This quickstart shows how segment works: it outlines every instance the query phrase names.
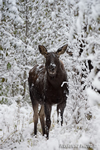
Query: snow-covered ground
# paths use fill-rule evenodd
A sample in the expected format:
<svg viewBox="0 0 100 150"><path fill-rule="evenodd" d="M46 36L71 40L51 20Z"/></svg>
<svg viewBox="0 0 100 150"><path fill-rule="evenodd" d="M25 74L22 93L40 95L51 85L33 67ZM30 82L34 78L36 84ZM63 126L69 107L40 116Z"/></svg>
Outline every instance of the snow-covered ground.
<svg viewBox="0 0 100 150"><path fill-rule="evenodd" d="M89 106L87 110L87 111L92 113L87 115L87 119L83 120L77 125L76 126L72 120L74 118L71 115L68 121L66 117L68 106L70 100L69 98L67 103L66 109L64 115L64 123L62 127L56 123L57 118L56 111L56 106L53 107L51 117L52 121L49 140L45 140L47 139L41 135L41 131L40 122L38 122L38 132L37 137L33 137L33 128L34 126L32 117L33 115L32 107L27 103L24 104L20 102L19 103L13 102L13 104L8 106L4 104L0 105L0 138L1 142L0 149L7 150L43 150L41 149L48 150L59 150L63 149L74 150L99 150L100 144L100 94L99 94L89 87L87 90L88 100ZM100 73L98 73L94 80L92 84L95 88L99 88L100 86Z"/></svg>

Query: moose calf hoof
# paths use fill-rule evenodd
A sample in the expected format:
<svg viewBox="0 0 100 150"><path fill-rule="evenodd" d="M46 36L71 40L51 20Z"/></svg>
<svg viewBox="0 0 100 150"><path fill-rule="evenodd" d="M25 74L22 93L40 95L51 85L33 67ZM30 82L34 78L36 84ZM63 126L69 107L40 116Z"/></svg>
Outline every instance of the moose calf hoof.
<svg viewBox="0 0 100 150"><path fill-rule="evenodd" d="M37 135L34 135L35 138L37 138Z"/></svg>

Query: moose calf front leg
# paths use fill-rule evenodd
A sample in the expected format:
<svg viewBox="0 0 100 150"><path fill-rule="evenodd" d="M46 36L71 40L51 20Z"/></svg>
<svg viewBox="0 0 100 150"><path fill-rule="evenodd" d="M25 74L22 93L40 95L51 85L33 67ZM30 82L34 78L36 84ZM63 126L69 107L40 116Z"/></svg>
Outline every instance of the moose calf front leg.
<svg viewBox="0 0 100 150"><path fill-rule="evenodd" d="M42 129L42 133L43 137L45 133L45 126L44 115L45 117L44 110L44 105L42 105L39 113L40 119Z"/></svg>
<svg viewBox="0 0 100 150"><path fill-rule="evenodd" d="M51 105L47 104L45 104L45 112L46 120L46 124L45 128L46 138L49 139L49 130L51 125L51 121L50 117L51 113Z"/></svg>

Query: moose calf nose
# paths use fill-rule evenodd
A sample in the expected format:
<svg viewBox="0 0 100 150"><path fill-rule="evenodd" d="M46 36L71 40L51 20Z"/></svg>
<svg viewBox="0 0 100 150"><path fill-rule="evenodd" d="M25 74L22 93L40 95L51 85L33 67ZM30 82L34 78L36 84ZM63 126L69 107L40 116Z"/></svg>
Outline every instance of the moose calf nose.
<svg viewBox="0 0 100 150"><path fill-rule="evenodd" d="M54 71L56 67L56 65L51 63L49 67L50 70Z"/></svg>

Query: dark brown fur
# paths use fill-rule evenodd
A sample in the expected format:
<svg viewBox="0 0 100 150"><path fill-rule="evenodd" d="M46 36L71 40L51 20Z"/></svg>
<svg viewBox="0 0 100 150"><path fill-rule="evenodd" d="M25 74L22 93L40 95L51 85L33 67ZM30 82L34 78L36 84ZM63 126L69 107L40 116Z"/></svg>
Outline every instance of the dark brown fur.
<svg viewBox="0 0 100 150"><path fill-rule="evenodd" d="M37 132L38 114L38 106L40 103L41 107L39 114L42 130L43 136L45 133L48 140L49 136L49 131L51 123L51 119L50 118L52 105L57 104L57 115L59 115L59 111L60 109L61 121L61 126L63 123L63 115L64 109L66 105L66 98L67 100L66 94L68 95L69 93L68 88L66 71L65 71L63 63L59 60L59 55L63 54L65 51L67 47L67 45L66 45L62 47L56 52L54 52L48 53L45 47L43 46L39 46L40 53L46 58L46 62L44 67L44 65L36 65L30 70L29 75L29 79L28 77L30 95L32 103L34 114L34 133L36 136ZM43 119L46 118L46 120Z"/></svg>

